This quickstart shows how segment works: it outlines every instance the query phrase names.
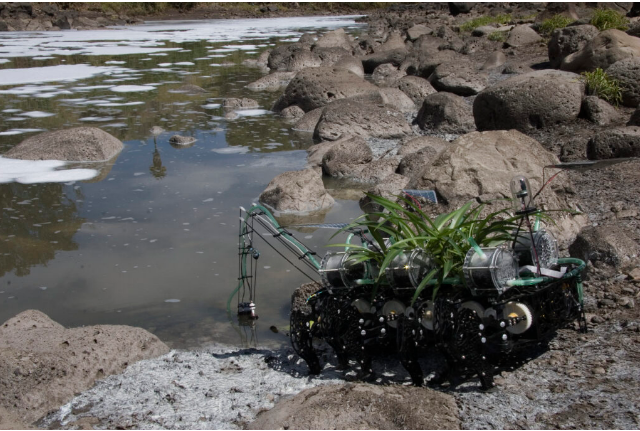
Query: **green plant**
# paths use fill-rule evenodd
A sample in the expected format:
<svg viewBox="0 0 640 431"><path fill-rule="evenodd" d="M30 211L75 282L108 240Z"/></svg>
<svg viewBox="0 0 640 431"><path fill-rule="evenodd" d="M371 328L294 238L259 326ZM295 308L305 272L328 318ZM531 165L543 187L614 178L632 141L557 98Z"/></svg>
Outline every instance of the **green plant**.
<svg viewBox="0 0 640 431"><path fill-rule="evenodd" d="M616 29L624 31L628 29L629 20L623 15L616 11L609 9L596 9L590 22L593 25L601 31L609 29Z"/></svg>
<svg viewBox="0 0 640 431"><path fill-rule="evenodd" d="M482 16L471 20L466 22L460 26L460 31L471 31L479 27L487 25L496 24L506 24L512 21L512 17L510 14L502 14L494 16Z"/></svg>
<svg viewBox="0 0 640 431"><path fill-rule="evenodd" d="M622 102L622 88L617 80L608 76L607 73L600 68L596 68L596 70L592 72L583 72L581 75L583 81L586 87L586 93L589 95L595 95L604 100L617 106Z"/></svg>
<svg viewBox="0 0 640 431"><path fill-rule="evenodd" d="M372 202L382 207L384 211L361 216L343 230L365 228L373 237L380 252L368 247L345 244L334 244L330 246L344 246L354 253L351 257L354 263L374 260L379 265L379 274L372 295L376 295L376 289L379 284L384 282L385 270L397 255L418 248L423 249L434 261L436 267L422 281L416 289L412 302L416 300L427 285L433 286L434 297L445 280L457 277L462 280L462 268L466 254L471 247L484 246L493 246L513 239L512 232L517 228L521 216L510 216L510 210L505 208L483 216L487 204L473 205L472 201L451 212L441 214L432 219L419 207L409 199L399 197L397 202L376 195L366 194ZM385 243L384 237L392 238L390 246ZM548 219L545 214L539 213L540 217Z"/></svg>
<svg viewBox="0 0 640 431"><path fill-rule="evenodd" d="M507 32L503 31L495 31L488 35L488 40L492 41L501 42L505 42L507 39Z"/></svg>
<svg viewBox="0 0 640 431"><path fill-rule="evenodd" d="M550 36L553 32L556 29L565 27L574 21L573 19L559 14L557 14L551 18L544 20L540 26L539 30L542 35Z"/></svg>

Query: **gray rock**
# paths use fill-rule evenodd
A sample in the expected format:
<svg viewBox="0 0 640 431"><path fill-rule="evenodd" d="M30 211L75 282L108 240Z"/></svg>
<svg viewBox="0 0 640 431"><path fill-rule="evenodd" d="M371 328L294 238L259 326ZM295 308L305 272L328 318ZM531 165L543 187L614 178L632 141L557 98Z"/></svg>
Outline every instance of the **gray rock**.
<svg viewBox="0 0 640 431"><path fill-rule="evenodd" d="M305 114L305 113L302 109L295 105L293 105L286 108L281 111L281 115L285 118L292 120L298 120L302 118Z"/></svg>
<svg viewBox="0 0 640 431"><path fill-rule="evenodd" d="M201 87L191 84L185 84L173 91L190 94L198 94L207 93L207 91Z"/></svg>
<svg viewBox="0 0 640 431"><path fill-rule="evenodd" d="M547 127L551 125L575 120L579 114L584 90L584 85L576 74L552 70L541 70L512 77L482 91L474 100L473 111L478 130L516 129L522 131L526 131Z"/></svg>
<svg viewBox="0 0 640 431"><path fill-rule="evenodd" d="M445 26L441 26L436 30L435 35L443 41L438 47L439 50L451 50L456 52L463 53L467 47L464 41L460 37L458 33L453 30L448 26L444 25Z"/></svg>
<svg viewBox="0 0 640 431"><path fill-rule="evenodd" d="M324 110L324 106L320 108L317 108L306 113L293 127L294 130L301 131L313 132L314 131L321 116Z"/></svg>
<svg viewBox="0 0 640 431"><path fill-rule="evenodd" d="M393 64L387 63L376 67L372 74L371 78L374 83L380 86L394 86L397 81L404 76L406 76L406 72L398 70Z"/></svg>
<svg viewBox="0 0 640 431"><path fill-rule="evenodd" d="M345 145L357 148L363 143L366 145L364 139L358 136L347 136L347 137L334 141L327 141L321 142L310 147L307 151L308 152L307 161L308 166L315 168L320 167L321 169L324 156L330 149L338 145L345 143Z"/></svg>
<svg viewBox="0 0 640 431"><path fill-rule="evenodd" d="M404 92L397 88L380 88L379 92L382 98L384 105L388 106L397 110L404 113L408 112L412 112L416 111L416 106L412 99L407 96Z"/></svg>
<svg viewBox="0 0 640 431"><path fill-rule="evenodd" d="M322 61L318 55L312 52L305 46L299 43L295 43L288 45L282 45L273 49L269 55L267 64L271 70L280 71L299 71L308 67L316 67L321 65Z"/></svg>
<svg viewBox="0 0 640 431"><path fill-rule="evenodd" d="M374 195L383 197L387 199L393 199L398 197L406 187L409 182L409 178L399 174L395 173L387 176L384 181L372 187L368 192ZM359 205L363 212L368 213L380 212L383 211L383 207L375 203L367 196L363 196L359 201Z"/></svg>
<svg viewBox="0 0 640 431"><path fill-rule="evenodd" d="M259 198L260 202L265 204L271 207L277 211L290 212L310 212L323 210L330 207L334 204L334 200L325 190L320 174L312 169L306 169L301 171L291 171L285 172L275 177L261 194Z"/></svg>
<svg viewBox="0 0 640 431"><path fill-rule="evenodd" d="M311 46L316 43L316 37L312 34L308 33L304 33L297 42Z"/></svg>
<svg viewBox="0 0 640 431"><path fill-rule="evenodd" d="M328 148L322 158L322 170L327 175L335 177L348 177L353 176L353 171L359 171L359 165L365 165L373 160L373 155L370 148L361 137L349 137L340 141Z"/></svg>
<svg viewBox="0 0 640 431"><path fill-rule="evenodd" d="M497 68L505 64L507 60L505 54L500 51L495 51L489 55L479 70L488 70Z"/></svg>
<svg viewBox="0 0 640 431"><path fill-rule="evenodd" d="M472 36L478 37L487 36L492 33L496 31L497 31L497 27L490 25L486 25L484 26L480 26L472 30Z"/></svg>
<svg viewBox="0 0 640 431"><path fill-rule="evenodd" d="M405 155L401 160L396 171L396 173L403 175L407 177L411 177L421 172L429 163L435 159L438 154L438 151L431 147L427 146L415 152Z"/></svg>
<svg viewBox="0 0 640 431"><path fill-rule="evenodd" d="M272 49L267 49L263 51L262 51L258 57L257 60L257 66L260 67L268 67L268 60L270 55L272 51Z"/></svg>
<svg viewBox="0 0 640 431"><path fill-rule="evenodd" d="M636 57L640 56L640 38L634 37L616 29L610 29L602 32L597 36L592 39L579 51L569 55L563 59L560 68L561 70L578 72L587 71L592 71L598 68L605 70L611 65L619 61L629 57Z"/></svg>
<svg viewBox="0 0 640 431"><path fill-rule="evenodd" d="M573 20L578 20L579 18L576 10L576 6L574 3L564 2L552 2L546 4L545 10L536 16L535 21L537 23L541 23L546 20L552 18L556 15L560 15L569 18Z"/></svg>
<svg viewBox="0 0 640 431"><path fill-rule="evenodd" d="M634 235L621 225L614 223L595 227L589 226L582 229L576 239L569 247L569 252L571 256L581 259L586 262L598 263L603 263L610 266L619 267L625 263L630 257L639 255L640 251L638 244L632 239Z"/></svg>
<svg viewBox="0 0 640 431"><path fill-rule="evenodd" d="M282 88L287 86L293 78L297 72L275 72L268 75L264 76L253 82L247 85L246 88L255 91L276 91Z"/></svg>
<svg viewBox="0 0 640 431"><path fill-rule="evenodd" d="M332 67L340 68L348 70L361 78L364 78L364 69L362 65L362 61L354 57L349 55L350 56L344 56L339 59L335 63Z"/></svg>
<svg viewBox="0 0 640 431"><path fill-rule="evenodd" d="M408 54L407 49L403 47L399 49L380 52L370 54L360 57L365 73L372 73L375 69L377 67L383 64L390 63L396 66L400 66L405 60Z"/></svg>
<svg viewBox="0 0 640 431"><path fill-rule="evenodd" d="M351 43L344 29L340 28L326 33L318 39L315 43L315 47L326 48L340 47L350 52L352 51Z"/></svg>
<svg viewBox="0 0 640 431"><path fill-rule="evenodd" d="M461 14L466 14L471 12L476 5L476 3L472 2L448 2L449 12L454 16Z"/></svg>
<svg viewBox="0 0 640 431"><path fill-rule="evenodd" d="M188 136L174 135L170 137L169 142L171 144L174 146L180 147L184 147L193 145L196 141L198 139Z"/></svg>
<svg viewBox="0 0 640 431"><path fill-rule="evenodd" d="M521 63L507 62L504 66L502 74L513 74L511 75L524 74L534 72L534 69L526 65Z"/></svg>
<svg viewBox="0 0 640 431"><path fill-rule="evenodd" d="M416 119L417 124L424 130L431 130L442 133L463 134L475 130L475 125L471 106L465 102L463 98L454 94L445 92L439 92L426 97Z"/></svg>
<svg viewBox="0 0 640 431"><path fill-rule="evenodd" d="M402 70L406 70L408 75L414 75L426 78L429 78L436 68L442 64L468 63L468 59L463 55L451 50L445 50L443 51L438 51L434 53L430 52L415 52L403 62L400 68Z"/></svg>
<svg viewBox="0 0 640 431"><path fill-rule="evenodd" d="M511 30L507 39L505 45L509 47L522 47L524 46L538 43L542 41L542 37L535 32L530 26L526 25L518 25Z"/></svg>
<svg viewBox="0 0 640 431"><path fill-rule="evenodd" d="M223 108L232 109L253 109L259 107L259 103L255 100L247 98L225 98L222 104Z"/></svg>
<svg viewBox="0 0 640 431"><path fill-rule="evenodd" d="M632 115L628 123L627 122L627 126L640 126L640 108L637 108Z"/></svg>
<svg viewBox="0 0 640 431"><path fill-rule="evenodd" d="M594 26L588 24L565 27L554 31L548 44L548 54L550 62L552 68L558 68L565 57L581 50L588 42L599 34L599 30Z"/></svg>
<svg viewBox="0 0 640 431"><path fill-rule="evenodd" d="M117 155L123 148L122 142L108 133L100 129L91 127L78 127L69 129L41 133L26 139L5 153L3 157L28 160L52 160L75 161L106 161Z"/></svg>
<svg viewBox="0 0 640 431"><path fill-rule="evenodd" d="M314 54L318 55L322 62L320 66L333 66L340 58L345 57L352 56L351 51L340 47L315 47L311 50Z"/></svg>
<svg viewBox="0 0 640 431"><path fill-rule="evenodd" d="M640 57L629 57L612 64L607 70L607 74L612 78L616 79L622 88L622 105L630 107L637 107L640 103Z"/></svg>
<svg viewBox="0 0 640 431"><path fill-rule="evenodd" d="M362 166L351 175L351 179L360 182L364 183L377 184L385 181L389 176L394 175L400 162L400 158L393 156L391 157L386 157L375 160L368 164Z"/></svg>
<svg viewBox="0 0 640 431"><path fill-rule="evenodd" d="M389 107L350 100L336 101L326 107L315 129L314 136L323 140L336 140L344 136L351 135L389 139L401 138L411 133L411 129L402 113Z"/></svg>
<svg viewBox="0 0 640 431"><path fill-rule="evenodd" d="M427 96L436 92L436 91L428 80L417 76L404 76L395 83L395 86L406 94L417 106L421 106L423 101Z"/></svg>
<svg viewBox="0 0 640 431"><path fill-rule="evenodd" d="M449 144L448 142L440 138L433 136L420 136L409 139L405 142L403 142L397 152L398 156L403 156L414 153L425 148L430 148L437 153L439 153L446 148Z"/></svg>
<svg viewBox="0 0 640 431"><path fill-rule="evenodd" d="M421 24L418 24L413 26L407 30L407 35L409 40L413 41L419 38L420 36L425 35L429 35L433 33L433 29L425 25Z"/></svg>
<svg viewBox="0 0 640 431"><path fill-rule="evenodd" d="M372 84L344 69L340 68L317 67L304 69L297 74L287 87L283 96L274 106L274 110L279 111L293 104L297 105L307 112L325 105L336 100L356 96L378 95L378 88Z"/></svg>
<svg viewBox="0 0 640 431"><path fill-rule="evenodd" d="M605 130L598 133L590 139L587 145L587 157L592 160L627 157L640 157L640 127L636 126L629 126L625 127L621 127Z"/></svg>
<svg viewBox="0 0 640 431"><path fill-rule="evenodd" d="M384 43L374 48L374 53L388 52L406 49L404 40L400 34L396 32L392 32Z"/></svg>
<svg viewBox="0 0 640 431"><path fill-rule="evenodd" d="M580 116L600 126L604 126L617 121L620 117L620 115L616 109L604 100L601 99L596 96L586 96L582 102Z"/></svg>
<svg viewBox="0 0 640 431"><path fill-rule="evenodd" d="M488 76L483 72L478 72L471 62L459 62L455 63L445 63L438 65L429 78L429 80L436 90L448 92L463 96L469 96L477 94L485 88L488 84Z"/></svg>

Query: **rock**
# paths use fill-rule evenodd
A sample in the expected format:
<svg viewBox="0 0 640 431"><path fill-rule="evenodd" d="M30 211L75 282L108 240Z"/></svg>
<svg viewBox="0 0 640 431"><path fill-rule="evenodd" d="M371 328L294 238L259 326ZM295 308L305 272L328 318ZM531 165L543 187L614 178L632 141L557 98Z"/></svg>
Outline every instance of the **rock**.
<svg viewBox="0 0 640 431"><path fill-rule="evenodd" d="M371 77L372 81L379 86L393 86L398 80L404 76L406 76L406 72L398 70L393 64L387 63L388 64L383 64L375 68Z"/></svg>
<svg viewBox="0 0 640 431"><path fill-rule="evenodd" d="M323 47L321 48L330 47L328 48L338 47L342 48L350 52L352 51L351 43L348 36L345 32L344 29L340 28L326 33L318 39L315 43L315 47Z"/></svg>
<svg viewBox="0 0 640 431"><path fill-rule="evenodd" d="M306 113L293 127L294 130L301 131L313 132L325 108L317 108Z"/></svg>
<svg viewBox="0 0 640 431"><path fill-rule="evenodd" d="M392 386L382 386L360 383L341 385L326 385L306 390L293 397L281 400L272 410L261 413L253 423L249 424L248 429L425 429L456 429L460 427L456 402L453 396L426 388L396 385ZM425 415L422 405L430 405L430 414Z"/></svg>
<svg viewBox="0 0 640 431"><path fill-rule="evenodd" d="M307 45L311 46L315 44L316 38L315 36L309 33L304 33L300 38L298 42Z"/></svg>
<svg viewBox="0 0 640 431"><path fill-rule="evenodd" d="M415 105L421 106L424 100L427 96L436 92L436 91L428 80L417 76L404 76L395 83L395 86L406 94L410 98L411 98Z"/></svg>
<svg viewBox="0 0 640 431"><path fill-rule="evenodd" d="M406 187L409 182L409 178L405 176L395 173L387 176L382 183L379 183L367 191L367 192L377 196L381 196L387 199L393 199L398 197ZM384 210L380 205L373 203L369 197L365 195L359 199L359 206L363 212L368 213L380 212Z"/></svg>
<svg viewBox="0 0 640 431"><path fill-rule="evenodd" d="M189 136L174 135L170 137L169 142L171 144L180 147L190 146L195 143L197 139Z"/></svg>
<svg viewBox="0 0 640 431"><path fill-rule="evenodd" d="M351 179L359 182L366 183L377 184L386 181L389 176L394 174L397 169L400 162L400 158L395 156L386 157L375 160L368 164L360 166L361 169L354 170L350 176Z"/></svg>
<svg viewBox="0 0 640 431"><path fill-rule="evenodd" d="M435 34L438 38L442 39L442 43L438 47L439 50L450 50L461 53L465 53L466 49L468 48L464 41L460 37L458 33L453 30L448 26L445 25L440 27L436 30Z"/></svg>
<svg viewBox="0 0 640 431"><path fill-rule="evenodd" d="M502 74L524 74L534 72L532 68L524 64L512 62L507 62L504 66Z"/></svg>
<svg viewBox="0 0 640 431"><path fill-rule="evenodd" d="M398 50L406 49L404 40L400 34L396 32L392 32L384 43L374 48L374 53L389 52L394 52Z"/></svg>
<svg viewBox="0 0 640 431"><path fill-rule="evenodd" d="M178 92L190 94L196 94L207 93L207 91L201 87L191 84L186 84L173 91Z"/></svg>
<svg viewBox="0 0 640 431"><path fill-rule="evenodd" d="M500 51L495 51L489 55L479 70L488 70L497 68L505 64L507 60L505 54Z"/></svg>
<svg viewBox="0 0 640 431"><path fill-rule="evenodd" d="M392 108L368 103L363 103L351 100L337 101L326 107L315 129L314 137L324 140L336 140L343 136L352 135L390 139L400 138L411 133L411 129L402 113Z"/></svg>
<svg viewBox="0 0 640 431"><path fill-rule="evenodd" d="M589 226L582 229L576 239L569 247L569 252L571 256L581 259L586 262L590 261L595 264L600 263L615 267L620 267L630 258L636 258L640 253L640 249L637 243L633 239L632 233L618 223L613 223L606 225L600 225L596 227Z"/></svg>
<svg viewBox="0 0 640 431"><path fill-rule="evenodd" d="M640 126L640 107L636 109L630 118L629 123L628 121L627 126Z"/></svg>
<svg viewBox="0 0 640 431"><path fill-rule="evenodd" d="M587 156L590 160L594 160L627 157L640 157L640 127L636 126L628 126L604 130L598 133L591 138L587 145Z"/></svg>
<svg viewBox="0 0 640 431"><path fill-rule="evenodd" d="M433 136L419 136L410 139L403 143L401 145L397 152L398 156L403 156L414 153L425 148L431 148L435 153L439 153L447 147L449 143L443 139Z"/></svg>
<svg viewBox="0 0 640 431"><path fill-rule="evenodd" d="M425 167L422 173L413 177L407 188L412 189L427 189L436 191L442 203L452 208L456 208L464 202L481 197L483 201L494 199L510 198L509 184L512 177L518 174L526 176L529 180L533 190L538 190L542 185L543 166L557 163L557 158L543 147L539 142L515 130L508 131L474 132L462 136L447 146L433 162ZM537 199L537 203L551 209L558 209L570 207L565 200L555 193L552 189L546 188Z"/></svg>
<svg viewBox="0 0 640 431"><path fill-rule="evenodd" d="M420 52L412 54L400 67L401 70L406 70L408 75L414 75L426 78L429 78L436 68L442 64L454 64L467 63L468 59L463 55L451 50L446 50L433 53L427 52Z"/></svg>
<svg viewBox="0 0 640 431"><path fill-rule="evenodd" d="M575 3L563 2L552 2L546 4L545 10L536 16L535 21L537 23L541 23L546 20L552 18L556 15L560 15L564 17L569 18L575 21L579 19L576 9Z"/></svg>
<svg viewBox="0 0 640 431"><path fill-rule="evenodd" d="M270 55L272 51L272 49L267 49L263 51L262 51L258 57L257 60L257 66L262 67L268 67L268 60Z"/></svg>
<svg viewBox="0 0 640 431"><path fill-rule="evenodd" d="M122 142L108 133L100 129L92 127L78 127L69 129L41 133L26 139L5 153L3 157L28 160L52 160L75 161L106 161L117 155L123 148Z"/></svg>
<svg viewBox="0 0 640 431"><path fill-rule="evenodd" d="M306 112L326 105L336 100L357 96L372 96L379 97L377 87L345 69L332 67L306 68L297 74L287 87L284 94L274 106L274 110L279 111L294 104L300 107Z"/></svg>
<svg viewBox="0 0 640 431"><path fill-rule="evenodd" d="M612 78L616 79L622 88L622 105L630 107L637 107L640 103L640 57L629 57L612 64L607 70L607 74Z"/></svg>
<svg viewBox="0 0 640 431"><path fill-rule="evenodd" d="M485 88L488 84L488 77L483 73L479 73L471 63L467 62L463 63L458 62L456 63L443 63L436 67L429 80L436 90L452 93L462 96L469 96L477 94Z"/></svg>
<svg viewBox="0 0 640 431"><path fill-rule="evenodd" d="M365 165L373 160L373 155L369 147L361 137L350 137L341 140L327 150L322 158L322 171L327 175L335 177L351 177L356 165Z"/></svg>
<svg viewBox="0 0 640 431"><path fill-rule="evenodd" d="M610 29L602 32L591 40L579 51L569 55L562 60L560 67L561 70L577 72L588 71L594 71L597 67L607 71L609 66L619 61L629 57L636 57L640 56L640 38L634 37L616 29Z"/></svg>
<svg viewBox="0 0 640 431"><path fill-rule="evenodd" d="M59 16L53 18L52 21L52 25L61 29L62 30L66 30L71 28L71 26L69 22L68 17L63 15L57 15Z"/></svg>
<svg viewBox="0 0 640 431"><path fill-rule="evenodd" d="M301 171L291 171L285 172L275 177L261 194L259 198L260 202L269 206L277 211L290 212L310 212L323 210L330 207L334 204L334 200L326 191L322 182L321 175L312 169L306 169Z"/></svg>
<svg viewBox="0 0 640 431"><path fill-rule="evenodd" d="M307 314L312 312L312 308L307 304L307 299L316 292L322 288L322 284L315 282L308 282L310 283L305 283L295 289L291 297L291 313L300 312Z"/></svg>
<svg viewBox="0 0 640 431"><path fill-rule="evenodd" d="M492 25L487 25L483 26L480 26L472 30L472 36L479 37L487 36L491 34L496 31L497 31L497 27L496 27Z"/></svg>
<svg viewBox="0 0 640 431"><path fill-rule="evenodd" d="M320 66L333 66L340 58L344 57L348 57L352 56L351 51L340 47L313 47L312 52L318 55L322 62Z"/></svg>
<svg viewBox="0 0 640 431"><path fill-rule="evenodd" d="M356 75L361 78L364 78L364 69L362 65L362 61L352 56L344 56L334 63L333 67L340 68L348 70Z"/></svg>
<svg viewBox="0 0 640 431"><path fill-rule="evenodd" d="M169 348L155 336L145 330L126 326L104 325L66 329L39 311L27 310L8 320L0 328L0 384L4 390L0 392L0 405L17 415L25 423L30 424L46 414L71 400L75 394L88 389L98 380L121 372L129 365L140 360L155 357L169 352Z"/></svg>
<svg viewBox="0 0 640 431"><path fill-rule="evenodd" d="M534 129L538 129L561 123L575 120L579 114L584 90L584 85L576 74L552 70L542 70L515 76L483 90L474 100L473 111L476 125L479 130L516 129L525 132Z"/></svg>
<svg viewBox="0 0 640 431"><path fill-rule="evenodd" d="M347 137L334 141L327 141L321 142L310 147L307 151L308 152L307 161L308 166L321 169L324 156L330 149L338 145L345 143L357 149L363 142L366 146L364 139L358 136L347 136Z"/></svg>
<svg viewBox="0 0 640 431"><path fill-rule="evenodd" d="M413 26L407 30L407 35L409 40L413 41L419 38L420 36L425 35L429 35L433 33L433 29L422 24L418 24Z"/></svg>
<svg viewBox="0 0 640 431"><path fill-rule="evenodd" d="M635 268L628 272L628 274L632 280L636 281L640 280L640 268Z"/></svg>
<svg viewBox="0 0 640 431"><path fill-rule="evenodd" d="M302 118L305 114L305 113L302 109L295 105L293 105L286 108L281 111L281 114L284 118L298 120Z"/></svg>
<svg viewBox="0 0 640 431"><path fill-rule="evenodd" d="M416 119L417 124L424 130L431 130L442 133L463 134L475 130L475 126L472 108L463 98L454 94L445 92L439 92L426 97Z"/></svg>
<svg viewBox="0 0 640 431"><path fill-rule="evenodd" d="M404 113L408 112L412 112L416 111L416 106L412 99L399 89L395 88L380 88L379 92L382 98L384 105L388 106L397 110Z"/></svg>
<svg viewBox="0 0 640 431"><path fill-rule="evenodd" d="M282 88L287 86L293 78L297 72L275 72L268 75L266 75L251 83L246 86L246 88L256 91L276 91Z"/></svg>
<svg viewBox="0 0 640 431"><path fill-rule="evenodd" d="M294 43L289 45L282 45L273 49L269 55L267 63L269 68L276 71L299 71L306 68L320 66L322 61L318 55L312 52L306 47L299 43Z"/></svg>
<svg viewBox="0 0 640 431"><path fill-rule="evenodd" d="M599 30L596 27L589 24L570 26L554 30L548 45L548 52L551 68L558 68L566 56L582 50L588 42L599 34Z"/></svg>
<svg viewBox="0 0 640 431"><path fill-rule="evenodd" d="M585 118L590 121L601 126L607 125L618 120L620 115L616 109L604 100L601 99L596 96L588 96L583 99L580 113L580 117Z"/></svg>
<svg viewBox="0 0 640 431"><path fill-rule="evenodd" d="M606 370L602 367L595 367L592 369L592 373L596 375L602 375L606 374Z"/></svg>
<svg viewBox="0 0 640 431"><path fill-rule="evenodd" d="M159 126L152 126L149 131L152 136L158 136L161 134L165 132L165 131L166 130Z"/></svg>
<svg viewBox="0 0 640 431"><path fill-rule="evenodd" d="M407 57L408 52L406 48L404 48L393 50L373 53L360 57L365 73L372 73L375 69L377 67L383 64L390 63L396 66L400 66L404 62Z"/></svg>
<svg viewBox="0 0 640 431"><path fill-rule="evenodd" d="M542 41L542 37L535 32L530 26L526 25L518 25L511 30L507 39L505 45L509 47L522 47L524 46L538 43Z"/></svg>
<svg viewBox="0 0 640 431"><path fill-rule="evenodd" d="M438 154L438 151L430 147L426 147L422 149L410 154L405 155L401 160L396 171L399 174L410 177L422 171L429 162L433 161Z"/></svg>
<svg viewBox="0 0 640 431"><path fill-rule="evenodd" d="M246 98L225 98L222 104L223 108L232 109L254 109L260 107L257 101L252 99Z"/></svg>

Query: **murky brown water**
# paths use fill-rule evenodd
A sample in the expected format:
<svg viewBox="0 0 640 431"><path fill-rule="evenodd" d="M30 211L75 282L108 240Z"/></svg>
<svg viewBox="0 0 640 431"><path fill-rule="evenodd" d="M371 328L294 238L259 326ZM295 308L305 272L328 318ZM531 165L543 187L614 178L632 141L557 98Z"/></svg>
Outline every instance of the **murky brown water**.
<svg viewBox="0 0 640 431"><path fill-rule="evenodd" d="M223 97L252 97L267 111L279 93L252 93L243 87L263 75L259 70L241 65L244 59L252 58L281 39L299 36L294 18L279 36L215 42L203 36L203 40L157 42L144 45L180 48L163 54L91 55L60 53L48 59L3 55L3 48L19 42L34 47L33 39L24 43L24 34L7 34L0 38L0 57L11 60L0 65L0 77L16 80L15 75L1 75L5 70L80 64L113 68L110 75L101 74L69 81L0 84L0 155L33 133L21 129L55 130L78 125L96 125L124 141L126 147L114 162L102 167L99 177L85 182L26 184L11 182L0 185L0 322L26 309L39 309L64 325L123 324L145 327L175 347L199 346L214 341L239 344L250 331L230 325L225 309L227 297L237 283L238 206L249 206L277 173L303 167L311 136L297 134L275 114L259 111L227 121L218 105ZM260 317L255 335L262 342L286 342L284 335L270 333L269 326L287 327L290 294L305 278L265 248L260 259L260 282L257 305ZM356 201L339 200L324 221L341 222L360 215ZM324 245L333 232L298 232L298 236L324 254ZM175 133L197 137L194 147L173 148L167 140ZM207 94L191 95L173 92L186 82L206 88ZM67 45L57 41L55 34L45 34L38 46L53 50ZM168 131L154 138L148 129L158 125ZM108 32L115 49L124 49L113 32ZM223 48L235 44L245 48Z"/></svg>

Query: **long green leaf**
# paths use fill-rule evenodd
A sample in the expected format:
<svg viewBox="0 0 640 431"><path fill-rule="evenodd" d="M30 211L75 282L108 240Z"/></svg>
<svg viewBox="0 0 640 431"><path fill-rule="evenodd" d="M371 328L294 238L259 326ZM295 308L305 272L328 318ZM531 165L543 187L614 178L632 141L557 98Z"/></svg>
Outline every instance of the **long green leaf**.
<svg viewBox="0 0 640 431"><path fill-rule="evenodd" d="M410 305L413 306L415 302L421 293L430 281L438 271L438 270L439 269L435 268L429 272L421 282L417 288L412 298Z"/></svg>

